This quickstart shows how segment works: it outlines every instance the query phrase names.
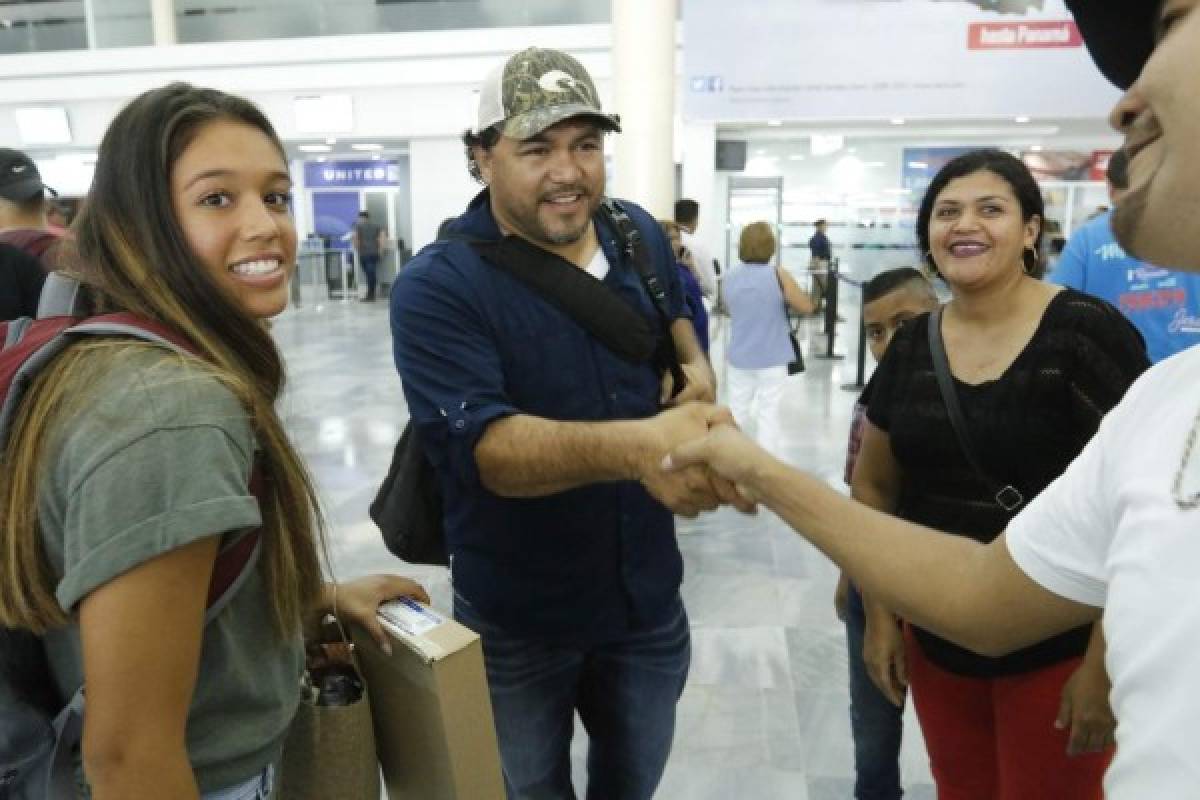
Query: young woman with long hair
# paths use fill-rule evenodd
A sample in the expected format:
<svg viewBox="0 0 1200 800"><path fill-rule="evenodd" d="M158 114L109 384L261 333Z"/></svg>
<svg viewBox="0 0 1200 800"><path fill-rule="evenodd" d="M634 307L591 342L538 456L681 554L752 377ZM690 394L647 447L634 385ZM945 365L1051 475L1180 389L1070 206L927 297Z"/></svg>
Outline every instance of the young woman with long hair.
<svg viewBox="0 0 1200 800"><path fill-rule="evenodd" d="M380 602L403 594L428 600L420 586L401 578L375 575L335 587L322 581L323 527L313 484L274 407L284 384L284 364L263 321L283 311L297 251L286 156L272 125L252 103L218 91L174 84L141 94L117 115L102 141L89 200L75 226L76 250L66 270L80 281L94 312L129 311L171 328L191 344L195 357L126 337L102 337L74 343L40 372L15 420L0 471L0 623L42 634L59 693L68 698L83 683L87 688L81 764L93 798L263 796L299 698L303 626L332 606L383 641L373 613ZM207 591L219 547L260 526L263 551L252 573L217 619L204 626ZM255 493L248 488L252 472L262 479Z"/></svg>

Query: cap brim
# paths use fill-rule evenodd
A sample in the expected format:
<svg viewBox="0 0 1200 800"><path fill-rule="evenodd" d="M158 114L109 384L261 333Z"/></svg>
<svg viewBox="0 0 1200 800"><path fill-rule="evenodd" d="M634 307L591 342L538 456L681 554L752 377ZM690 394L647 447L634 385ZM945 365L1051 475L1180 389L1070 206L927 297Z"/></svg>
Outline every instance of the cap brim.
<svg viewBox="0 0 1200 800"><path fill-rule="evenodd" d="M515 116L503 122L499 127L501 134L516 139L527 139L564 120L577 117L586 117L593 120L604 129L615 132L621 132L619 115L599 113L593 106L582 104L564 104L534 110Z"/></svg>
<svg viewBox="0 0 1200 800"><path fill-rule="evenodd" d="M40 177L34 177L27 180L0 186L0 196L15 202L24 202L40 194L48 192L54 197L58 196L56 192L43 184Z"/></svg>
<svg viewBox="0 0 1200 800"><path fill-rule="evenodd" d="M1066 0L1068 8L1072 13L1093 59L1106 78L1119 88L1128 89L1137 79L1155 44L1155 24L1160 3L1153 0Z"/></svg>

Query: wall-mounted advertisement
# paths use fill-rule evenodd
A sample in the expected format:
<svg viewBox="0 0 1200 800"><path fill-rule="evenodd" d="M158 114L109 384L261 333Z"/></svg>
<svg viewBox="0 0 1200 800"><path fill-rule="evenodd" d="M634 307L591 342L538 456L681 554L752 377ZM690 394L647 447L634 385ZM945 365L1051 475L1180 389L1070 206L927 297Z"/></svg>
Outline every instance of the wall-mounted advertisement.
<svg viewBox="0 0 1200 800"><path fill-rule="evenodd" d="M1093 118L1105 115L1119 96L1093 65L1063 0L761 0L731 6L727 0L683 0L684 42L684 114L687 119L719 121L782 120L859 120L904 117L982 118L1017 117Z"/></svg>
<svg viewBox="0 0 1200 800"><path fill-rule="evenodd" d="M1020 155L1025 164L1039 181L1104 181L1109 159L1113 150L1085 151L1041 150L1024 152Z"/></svg>

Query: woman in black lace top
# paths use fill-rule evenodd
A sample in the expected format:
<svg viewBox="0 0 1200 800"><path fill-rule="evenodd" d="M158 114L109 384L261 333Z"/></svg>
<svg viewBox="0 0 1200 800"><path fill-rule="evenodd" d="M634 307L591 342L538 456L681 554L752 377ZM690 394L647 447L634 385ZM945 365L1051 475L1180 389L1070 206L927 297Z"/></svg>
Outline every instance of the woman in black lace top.
<svg viewBox="0 0 1200 800"><path fill-rule="evenodd" d="M954 295L942 312L941 332L970 444L986 476L973 468L957 439L939 389L928 340L930 316L920 317L897 333L876 374L863 445L853 483L854 496L862 502L914 522L988 542L1001 533L1017 509L1005 510L995 499L995 482L1014 485L1026 503L1063 472L1148 362L1141 336L1117 311L1103 301L1041 282L1038 251L1044 208L1039 188L1024 164L1005 152L983 149L958 158L939 171L922 202L916 227L928 267L944 279ZM1112 722L1100 629L1080 628L1001 658L980 657L919 628L903 631L888 609L869 602L865 658L874 680L899 705L910 683L941 800L1070 800L1102 797L1101 777L1111 757Z"/></svg>

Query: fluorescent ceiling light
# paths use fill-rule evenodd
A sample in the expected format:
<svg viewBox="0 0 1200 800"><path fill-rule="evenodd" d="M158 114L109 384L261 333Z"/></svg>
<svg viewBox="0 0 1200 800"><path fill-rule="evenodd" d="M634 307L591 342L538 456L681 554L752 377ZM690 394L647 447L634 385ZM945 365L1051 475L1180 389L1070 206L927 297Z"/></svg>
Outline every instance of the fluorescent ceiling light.
<svg viewBox="0 0 1200 800"><path fill-rule="evenodd" d="M766 155L767 151L764 149L755 149L755 155L758 156L762 156Z"/></svg>
<svg viewBox="0 0 1200 800"><path fill-rule="evenodd" d="M864 162L863 166L870 168L881 168L887 165L882 161L870 161L868 162Z"/></svg>
<svg viewBox="0 0 1200 800"><path fill-rule="evenodd" d="M318 153L330 152L332 149L329 145L323 144L306 144L304 145L299 145L297 149L303 152Z"/></svg>
<svg viewBox="0 0 1200 800"><path fill-rule="evenodd" d="M23 144L70 144L72 140L68 117L64 107L19 107L14 110L19 136Z"/></svg>
<svg viewBox="0 0 1200 800"><path fill-rule="evenodd" d="M302 133L327 135L333 133L351 133L354 128L353 104L351 95L346 94L299 95L293 98L293 106L297 131Z"/></svg>
<svg viewBox="0 0 1200 800"><path fill-rule="evenodd" d="M912 193L912 189L908 188L887 188L882 191L887 194L906 195Z"/></svg>
<svg viewBox="0 0 1200 800"><path fill-rule="evenodd" d="M777 127L782 126L783 122L780 120L768 120L767 123L768 126Z"/></svg>
<svg viewBox="0 0 1200 800"><path fill-rule="evenodd" d="M336 137L329 137L324 141L328 145L336 145L337 141Z"/></svg>
<svg viewBox="0 0 1200 800"><path fill-rule="evenodd" d="M379 151L384 149L383 145L375 143L354 143L350 145L353 150L364 151Z"/></svg>
<svg viewBox="0 0 1200 800"><path fill-rule="evenodd" d="M1023 124L1031 122L1031 117L1022 115L1023 116L1017 116L1014 121L1019 124Z"/></svg>
<svg viewBox="0 0 1200 800"><path fill-rule="evenodd" d="M890 119L890 123L893 125L904 125L906 121L905 119L900 117Z"/></svg>
<svg viewBox="0 0 1200 800"><path fill-rule="evenodd" d="M929 164L925 162L917 161L909 161L907 164L908 167L912 169L919 169L924 170L929 168Z"/></svg>
<svg viewBox="0 0 1200 800"><path fill-rule="evenodd" d="M1031 146L1031 152L1042 152L1044 148L1042 145L1036 144Z"/></svg>
<svg viewBox="0 0 1200 800"><path fill-rule="evenodd" d="M380 160L381 156L377 153L371 156L372 160Z"/></svg>
<svg viewBox="0 0 1200 800"><path fill-rule="evenodd" d="M801 154L793 154L789 156L788 155L788 159L794 161L801 161L805 160L805 156Z"/></svg>

